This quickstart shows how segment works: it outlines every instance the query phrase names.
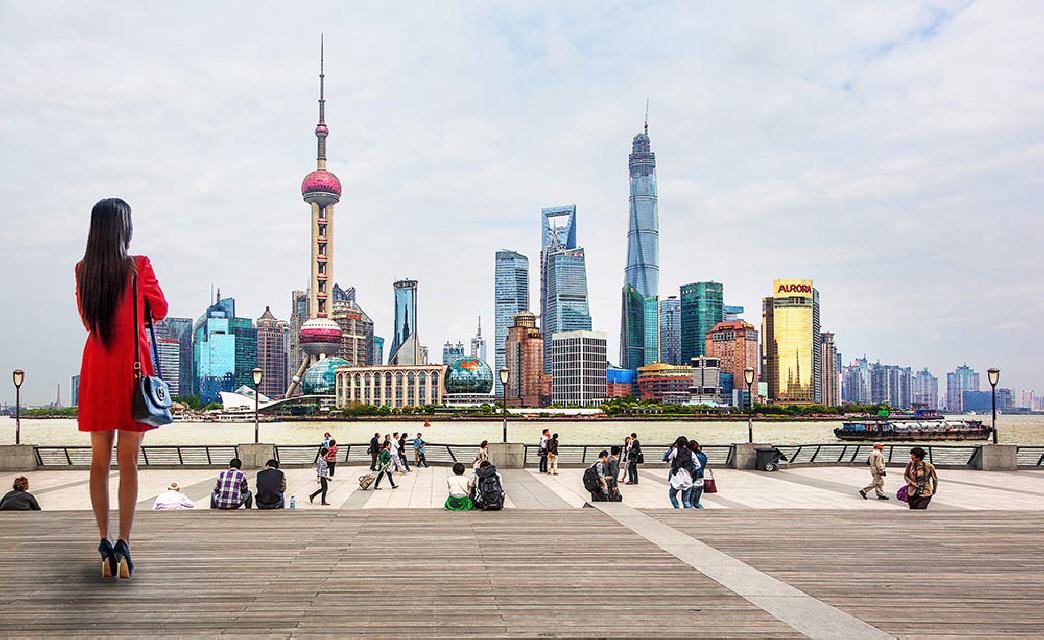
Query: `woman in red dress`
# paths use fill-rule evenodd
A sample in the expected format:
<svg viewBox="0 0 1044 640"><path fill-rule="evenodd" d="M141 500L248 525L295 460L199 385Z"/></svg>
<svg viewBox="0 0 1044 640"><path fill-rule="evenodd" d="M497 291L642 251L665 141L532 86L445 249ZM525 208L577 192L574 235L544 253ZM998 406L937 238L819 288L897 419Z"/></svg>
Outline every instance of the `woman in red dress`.
<svg viewBox="0 0 1044 640"><path fill-rule="evenodd" d="M121 198L106 198L93 207L85 254L75 270L78 310L88 334L81 365L78 416L79 430L91 433L92 459L90 474L90 496L100 533L103 576L130 578L133 571L129 543L138 494L137 461L143 434L152 427L134 420L133 411L135 344L137 340L143 375L153 375L154 368L145 329L146 303L154 321L164 319L168 307L148 257L127 255L132 233L131 208ZM114 546L109 537L109 476L114 440L119 471L119 536ZM136 327L134 320L135 278L139 313Z"/></svg>

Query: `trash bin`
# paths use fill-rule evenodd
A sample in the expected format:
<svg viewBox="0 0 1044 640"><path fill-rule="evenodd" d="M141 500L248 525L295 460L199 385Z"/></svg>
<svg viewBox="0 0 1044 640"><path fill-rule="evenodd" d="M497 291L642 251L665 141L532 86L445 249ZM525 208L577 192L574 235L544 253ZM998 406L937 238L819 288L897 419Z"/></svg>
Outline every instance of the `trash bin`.
<svg viewBox="0 0 1044 640"><path fill-rule="evenodd" d="M778 470L780 460L786 460L781 451L776 447L769 447L765 448L756 448L756 468L765 471L774 471Z"/></svg>

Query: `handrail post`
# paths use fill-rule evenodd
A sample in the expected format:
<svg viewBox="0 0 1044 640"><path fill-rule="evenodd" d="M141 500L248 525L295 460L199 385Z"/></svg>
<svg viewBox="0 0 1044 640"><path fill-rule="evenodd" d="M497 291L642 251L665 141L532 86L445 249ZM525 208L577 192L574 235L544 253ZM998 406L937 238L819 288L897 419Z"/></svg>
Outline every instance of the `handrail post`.
<svg viewBox="0 0 1044 640"><path fill-rule="evenodd" d="M179 464L184 464L181 446L180 445L176 447L176 449L178 454L179 460Z"/></svg>

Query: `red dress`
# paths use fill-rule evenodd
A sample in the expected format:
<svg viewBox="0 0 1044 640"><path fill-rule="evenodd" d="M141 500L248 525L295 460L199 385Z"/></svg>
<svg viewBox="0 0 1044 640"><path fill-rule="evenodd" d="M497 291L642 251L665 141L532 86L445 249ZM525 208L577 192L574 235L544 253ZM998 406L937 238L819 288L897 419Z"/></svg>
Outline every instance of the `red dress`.
<svg viewBox="0 0 1044 640"><path fill-rule="evenodd" d="M112 340L108 348L90 330L84 349L80 373L78 420L80 431L112 431L116 430L142 432L154 427L134 421L132 409L135 378L134 371L134 343L132 339L133 311L132 300L133 280L128 277L125 292L117 303ZM148 300L154 322L163 319L169 308L148 258L138 255L135 259L138 284L138 324L136 331L143 375L153 375L154 367L145 328L145 301ZM77 287L77 304L80 308L79 292Z"/></svg>

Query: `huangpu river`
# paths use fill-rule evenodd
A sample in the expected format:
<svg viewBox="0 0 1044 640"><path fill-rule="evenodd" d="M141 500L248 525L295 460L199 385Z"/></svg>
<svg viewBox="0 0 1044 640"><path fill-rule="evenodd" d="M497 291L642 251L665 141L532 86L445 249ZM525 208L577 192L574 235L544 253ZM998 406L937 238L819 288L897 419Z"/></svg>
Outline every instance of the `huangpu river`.
<svg viewBox="0 0 1044 640"><path fill-rule="evenodd" d="M747 441L747 425L745 421L603 421L527 420L508 422L508 440L514 442L535 443L544 427L558 433L563 444L601 444L619 442L627 435L635 431L646 444L665 444L682 434L706 444L727 444ZM382 434L405 431L411 436L421 433L431 443L474 444L484 439L498 443L502 438L502 424L500 420L468 421L432 421L429 427L423 427L423 418L400 420L305 422L273 422L260 424L260 441L279 444L312 444L320 442L324 433L329 431L340 443L365 443L377 432ZM253 441L253 423L203 423L178 422L147 433L144 444L235 444ZM842 421L819 422L754 420L754 441L787 444L839 442L832 432ZM28 444L89 445L89 434L78 432L75 419L22 419L22 442ZM1044 415L999 415L998 420L999 439L1002 443L1023 444L1044 444ZM13 418L0 417L0 444L13 444L15 439L15 422ZM987 422L991 416L965 416Z"/></svg>

